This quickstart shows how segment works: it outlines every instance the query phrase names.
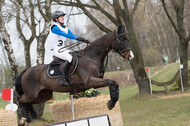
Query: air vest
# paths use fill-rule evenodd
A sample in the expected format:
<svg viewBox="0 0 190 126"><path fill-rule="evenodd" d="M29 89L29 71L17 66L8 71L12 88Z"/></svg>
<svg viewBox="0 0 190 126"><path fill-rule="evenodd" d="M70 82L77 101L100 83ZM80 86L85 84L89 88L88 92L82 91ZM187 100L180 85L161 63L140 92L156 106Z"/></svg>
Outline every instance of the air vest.
<svg viewBox="0 0 190 126"><path fill-rule="evenodd" d="M63 36L59 35L53 33L51 29L54 27L52 26L56 26L55 25L59 27L60 29L61 30L68 34L68 28L64 27L66 28L61 27L59 24L55 23L50 27L50 32L47 38L46 42L49 43L49 49L53 51L54 49L54 51L59 49L65 46L65 43L67 38Z"/></svg>

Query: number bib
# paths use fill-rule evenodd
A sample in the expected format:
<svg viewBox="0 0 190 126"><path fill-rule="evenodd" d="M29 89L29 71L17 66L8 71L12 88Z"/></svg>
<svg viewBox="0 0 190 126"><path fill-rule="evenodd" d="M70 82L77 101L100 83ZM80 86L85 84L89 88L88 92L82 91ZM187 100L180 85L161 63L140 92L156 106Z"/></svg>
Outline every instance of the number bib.
<svg viewBox="0 0 190 126"><path fill-rule="evenodd" d="M49 44L48 50L59 50L57 49L61 48L65 46L65 44L67 38L63 36L52 33L51 28L55 25L59 27L60 29L66 33L68 33L68 28L64 28L59 25L56 23L55 22L52 26L51 25L50 32L48 36L46 42L48 46Z"/></svg>

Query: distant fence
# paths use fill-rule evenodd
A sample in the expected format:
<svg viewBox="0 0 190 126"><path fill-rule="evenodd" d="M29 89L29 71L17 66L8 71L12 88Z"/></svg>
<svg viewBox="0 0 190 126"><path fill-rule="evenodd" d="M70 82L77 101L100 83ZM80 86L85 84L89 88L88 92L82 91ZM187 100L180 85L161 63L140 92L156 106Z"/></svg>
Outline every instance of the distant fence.
<svg viewBox="0 0 190 126"><path fill-rule="evenodd" d="M177 79L179 75L180 71L181 70L178 70L172 79L166 82L158 82L151 79L151 83L158 86L164 86L166 93L169 93L168 85L170 85L174 83Z"/></svg>

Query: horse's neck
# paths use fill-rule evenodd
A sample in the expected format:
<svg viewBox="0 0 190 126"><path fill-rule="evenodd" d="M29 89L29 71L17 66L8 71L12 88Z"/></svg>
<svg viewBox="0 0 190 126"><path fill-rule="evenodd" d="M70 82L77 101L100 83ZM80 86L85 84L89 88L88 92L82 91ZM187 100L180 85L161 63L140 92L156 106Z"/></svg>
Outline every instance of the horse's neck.
<svg viewBox="0 0 190 126"><path fill-rule="evenodd" d="M98 39L94 41L91 45L86 48L85 49L85 56L86 56L96 61L96 62L101 64L102 63L103 63L106 56L109 52L110 51L111 41L113 41L113 36L114 38L113 34L115 33L111 32Z"/></svg>

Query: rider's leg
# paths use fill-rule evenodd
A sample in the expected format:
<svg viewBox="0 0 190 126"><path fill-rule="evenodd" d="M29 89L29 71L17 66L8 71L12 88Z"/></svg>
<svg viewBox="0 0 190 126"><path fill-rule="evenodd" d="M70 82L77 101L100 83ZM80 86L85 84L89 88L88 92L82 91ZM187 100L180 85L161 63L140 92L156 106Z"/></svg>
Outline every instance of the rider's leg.
<svg viewBox="0 0 190 126"><path fill-rule="evenodd" d="M67 75L71 61L72 61L72 56L69 54L70 50L66 50L62 52L59 52L59 50L55 50L54 56L56 56L56 57L61 59L64 60L65 60L65 62L61 64L61 68L60 68L62 72L62 78L60 82L61 85L69 85L69 83L67 81Z"/></svg>
<svg viewBox="0 0 190 126"><path fill-rule="evenodd" d="M63 64L62 62L60 69L61 67L62 77L60 81L60 84L63 85L68 86L69 84L67 80L67 76L69 69L70 64L68 60L66 60Z"/></svg>

